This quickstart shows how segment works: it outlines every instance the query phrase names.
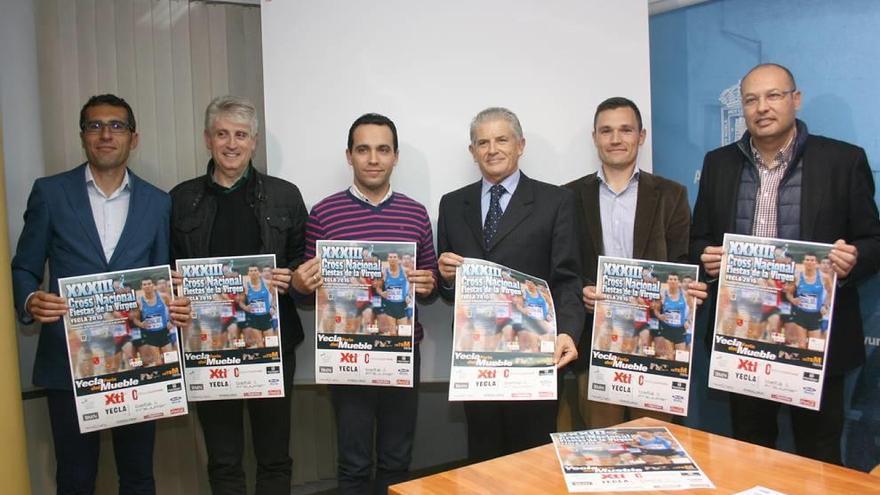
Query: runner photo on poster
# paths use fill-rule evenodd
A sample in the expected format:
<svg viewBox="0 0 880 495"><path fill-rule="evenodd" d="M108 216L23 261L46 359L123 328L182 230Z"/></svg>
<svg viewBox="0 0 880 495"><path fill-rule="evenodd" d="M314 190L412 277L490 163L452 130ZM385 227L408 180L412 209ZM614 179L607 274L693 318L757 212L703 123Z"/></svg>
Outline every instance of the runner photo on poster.
<svg viewBox="0 0 880 495"><path fill-rule="evenodd" d="M169 266L161 266L59 279L60 296L66 299L69 310L64 319L67 346L80 429L82 433L166 417L182 415L188 412L179 360L178 331L171 321L169 307L171 300Z"/></svg>
<svg viewBox="0 0 880 495"><path fill-rule="evenodd" d="M320 274L323 284L316 292L316 383L409 387L413 387L413 366L415 287L407 280L407 271L415 270L416 244L411 242L349 241L319 240L316 244L317 256L320 260Z"/></svg>
<svg viewBox="0 0 880 495"><path fill-rule="evenodd" d="M452 363L449 394L449 400L556 400L556 370L553 362L556 334L555 308L549 288L545 281L488 261L466 258L456 272L456 285Z"/></svg>
<svg viewBox="0 0 880 495"><path fill-rule="evenodd" d="M177 259L177 269L183 280L178 289L181 294L190 298L193 310L193 319L190 327L182 329L184 350L184 365L188 399L192 401L251 398L284 397L283 368L281 353L281 332L278 315L278 293L272 278L272 270L276 267L274 254L192 259Z"/></svg>
<svg viewBox="0 0 880 495"><path fill-rule="evenodd" d="M687 416L696 302L695 298L686 296L689 285L698 279L698 266L600 256L598 262L597 292L605 298L597 301L594 313L589 370L588 399L593 400Z"/></svg>
<svg viewBox="0 0 880 495"><path fill-rule="evenodd" d="M715 487L666 427L618 427L574 432L552 433L551 436L569 492L655 491L660 490L683 490Z"/></svg>
<svg viewBox="0 0 880 495"><path fill-rule="evenodd" d="M724 239L709 378L710 387L815 410L820 408L827 352L837 279L828 257L833 245L726 234Z"/></svg>

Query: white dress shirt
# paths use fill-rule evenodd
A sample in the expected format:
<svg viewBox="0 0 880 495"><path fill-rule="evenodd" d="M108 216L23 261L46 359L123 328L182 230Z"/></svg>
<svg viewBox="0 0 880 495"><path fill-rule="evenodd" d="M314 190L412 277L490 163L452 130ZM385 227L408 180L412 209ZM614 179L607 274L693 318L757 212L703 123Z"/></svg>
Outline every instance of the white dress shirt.
<svg viewBox="0 0 880 495"><path fill-rule="evenodd" d="M386 201L393 195L393 191L389 182L389 187L387 192L381 200L376 203L374 203L364 194L358 189L356 185L352 185L349 189L350 193L356 198L372 206L378 206L382 204Z"/></svg>
<svg viewBox="0 0 880 495"><path fill-rule="evenodd" d="M110 260L116 248L127 218L131 194L129 180L129 175L127 169L119 187L109 195L105 194L96 184L89 166L87 165L85 171L86 186L93 217L102 246L106 261Z"/></svg>

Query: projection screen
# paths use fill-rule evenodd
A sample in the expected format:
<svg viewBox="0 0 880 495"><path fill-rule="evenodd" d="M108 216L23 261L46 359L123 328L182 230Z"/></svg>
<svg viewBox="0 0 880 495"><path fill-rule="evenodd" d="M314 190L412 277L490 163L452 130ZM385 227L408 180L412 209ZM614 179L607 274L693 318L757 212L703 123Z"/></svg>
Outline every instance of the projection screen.
<svg viewBox="0 0 880 495"><path fill-rule="evenodd" d="M308 209L325 196L351 186L352 175L344 155L348 129L354 119L366 112L380 112L395 121L400 136L400 158L392 178L392 188L425 204L435 223L440 196L479 179L479 172L467 150L469 122L478 111L490 106L504 106L519 114L527 144L519 167L530 177L559 185L597 170L598 161L591 137L593 113L597 104L609 96L626 96L639 104L646 127L651 123L647 1L606 0L448 0L441 2L401 0L362 1L352 0L295 1L264 0L261 7L266 131L261 136L267 143L268 171L300 186ZM448 381L451 346L451 306L439 300L418 309L427 334L422 345L422 381ZM307 339L298 349L296 382L314 382L314 312L301 311ZM640 167L650 172L651 168L651 130L640 154Z"/></svg>

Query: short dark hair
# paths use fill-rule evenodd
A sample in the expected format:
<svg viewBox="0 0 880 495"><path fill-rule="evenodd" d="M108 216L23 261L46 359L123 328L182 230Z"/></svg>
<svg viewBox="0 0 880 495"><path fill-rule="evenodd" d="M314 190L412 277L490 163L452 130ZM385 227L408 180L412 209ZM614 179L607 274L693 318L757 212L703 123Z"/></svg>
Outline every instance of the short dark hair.
<svg viewBox="0 0 880 495"><path fill-rule="evenodd" d="M393 148L395 153L398 152L398 136L396 127L392 120L383 115L375 113L367 113L357 118L352 124L348 133L347 150L351 151L353 144L353 135L357 127L364 125L373 125L386 126L391 130L393 138Z"/></svg>
<svg viewBox="0 0 880 495"><path fill-rule="evenodd" d="M640 110L634 102L624 97L612 97L605 100L598 105L595 112L593 125L595 130L595 128L598 116L601 112L625 107L633 109L638 125L638 129L641 130L643 126Z"/></svg>
<svg viewBox="0 0 880 495"><path fill-rule="evenodd" d="M794 77L791 71L786 67L780 64L776 63L769 62L759 64L751 68L743 77L740 81L740 91L742 94L742 84L745 79L755 71L759 69L764 68L773 67L782 70L787 76L790 81L791 85L791 90L796 90L797 88L796 82Z"/></svg>
<svg viewBox="0 0 880 495"><path fill-rule="evenodd" d="M84 130L86 125L86 113L88 108L101 105L106 105L124 108L127 113L127 122L130 132L136 132L136 123L132 108L124 99L112 94L102 94L93 96L85 103L80 112L79 126L81 130Z"/></svg>

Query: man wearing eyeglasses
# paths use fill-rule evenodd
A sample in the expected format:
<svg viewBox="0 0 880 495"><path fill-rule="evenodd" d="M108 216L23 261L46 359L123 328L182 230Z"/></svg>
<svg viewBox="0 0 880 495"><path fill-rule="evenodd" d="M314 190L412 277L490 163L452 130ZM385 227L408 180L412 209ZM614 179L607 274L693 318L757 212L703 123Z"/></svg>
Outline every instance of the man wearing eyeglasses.
<svg viewBox="0 0 880 495"><path fill-rule="evenodd" d="M843 390L845 373L865 363L865 352L857 285L880 269L880 222L874 198L874 183L864 150L848 143L809 134L806 124L795 118L802 100L790 70L778 64L761 64L749 71L740 83L747 131L738 142L709 152L705 157L691 231L691 257L702 264L708 281L715 282L719 274L722 251L722 239L725 232L766 237L833 243L834 247L829 256L838 282L821 408L818 412L792 406L791 415L797 454L828 462L841 464L840 442L843 425ZM776 418L780 403L730 393L730 407L734 438L774 448L778 433Z"/></svg>
<svg viewBox="0 0 880 495"><path fill-rule="evenodd" d="M94 492L99 448L99 433L80 434L73 393L62 318L68 310L64 299L58 296L58 278L166 264L169 260L169 219L171 203L167 194L136 176L127 166L130 154L138 144L135 119L131 108L126 101L110 94L91 97L80 112L80 135L87 162L67 172L36 180L28 200L24 226L12 264L14 295L17 316L24 325L36 321L42 324L34 367L33 384L45 388L55 449L57 487L60 494ZM154 494L155 490L152 466L155 427L153 421L112 428L120 494ZM187 299L171 300L168 308L175 325L186 325L190 319L190 308ZM41 289L46 261L49 265L49 284L46 290Z"/></svg>

